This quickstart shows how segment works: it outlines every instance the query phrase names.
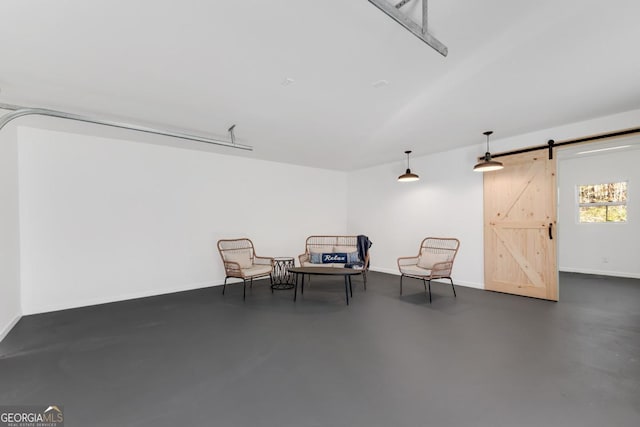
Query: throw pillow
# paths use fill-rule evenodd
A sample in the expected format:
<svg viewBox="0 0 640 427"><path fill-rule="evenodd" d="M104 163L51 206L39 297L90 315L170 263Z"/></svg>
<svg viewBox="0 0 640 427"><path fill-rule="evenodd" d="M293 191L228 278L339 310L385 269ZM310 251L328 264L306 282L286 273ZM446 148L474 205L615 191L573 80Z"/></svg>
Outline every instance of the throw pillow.
<svg viewBox="0 0 640 427"><path fill-rule="evenodd" d="M350 264L354 263L361 262L357 251L353 252L351 252L347 253L347 263L351 263Z"/></svg>
<svg viewBox="0 0 640 427"><path fill-rule="evenodd" d="M242 250L229 251L225 253L225 260L232 262L237 262L241 268L249 268L253 265L251 257L253 252L249 249L244 249Z"/></svg>
<svg viewBox="0 0 640 427"><path fill-rule="evenodd" d="M442 262L445 262L449 260L448 254L440 254L427 252L423 252L420 256L418 260L417 266L423 268L430 270L432 269L434 264Z"/></svg>
<svg viewBox="0 0 640 427"><path fill-rule="evenodd" d="M347 262L347 253L323 253L322 256L322 262L323 264L332 263L339 263L343 264Z"/></svg>

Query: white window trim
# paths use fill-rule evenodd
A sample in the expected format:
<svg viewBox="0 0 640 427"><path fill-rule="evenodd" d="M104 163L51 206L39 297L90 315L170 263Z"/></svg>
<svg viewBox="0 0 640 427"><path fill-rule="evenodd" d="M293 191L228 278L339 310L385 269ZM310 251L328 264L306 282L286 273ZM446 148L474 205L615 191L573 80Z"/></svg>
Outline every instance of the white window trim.
<svg viewBox="0 0 640 427"><path fill-rule="evenodd" d="M576 223L580 225L605 224L629 224L628 213L629 196L628 191L629 183L629 179L621 179L619 180L612 180L607 182L609 183L627 182L627 200L623 202L604 202L584 203L580 203L580 187L588 185L600 185L608 183L606 182L601 184L577 184L575 188L576 210ZM584 222L580 221L580 208L585 207L598 207L601 206L625 206L627 209L627 221L613 221L591 222Z"/></svg>

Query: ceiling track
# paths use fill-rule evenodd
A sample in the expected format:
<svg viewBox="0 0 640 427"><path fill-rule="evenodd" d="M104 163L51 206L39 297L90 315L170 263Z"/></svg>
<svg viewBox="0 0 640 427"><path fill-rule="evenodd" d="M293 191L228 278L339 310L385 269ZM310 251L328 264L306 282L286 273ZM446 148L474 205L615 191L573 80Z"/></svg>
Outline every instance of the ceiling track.
<svg viewBox="0 0 640 427"><path fill-rule="evenodd" d="M441 42L428 32L428 23L427 0L422 0L422 26L420 26L399 10L411 0L403 0L395 5L393 5L384 0L368 0L371 3L398 23L428 45L440 53L441 55L446 57L448 53L448 48Z"/></svg>
<svg viewBox="0 0 640 427"><path fill-rule="evenodd" d="M235 143L235 137L233 133L234 124L229 130L231 137L231 141L222 140L183 133L127 123L107 120L60 111L42 108L34 108L0 103L0 109L13 111L0 117L0 131L10 122L20 117L31 115L35 115L52 117L95 124L117 128L187 140L211 144L238 149L252 151L254 147Z"/></svg>

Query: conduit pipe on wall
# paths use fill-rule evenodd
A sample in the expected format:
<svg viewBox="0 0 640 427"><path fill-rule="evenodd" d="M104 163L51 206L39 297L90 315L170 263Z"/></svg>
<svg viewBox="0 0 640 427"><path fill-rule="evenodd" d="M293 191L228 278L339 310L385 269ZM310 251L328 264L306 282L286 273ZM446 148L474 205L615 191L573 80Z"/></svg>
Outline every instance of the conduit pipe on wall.
<svg viewBox="0 0 640 427"><path fill-rule="evenodd" d="M10 122L20 117L30 115L37 115L53 117L83 122L130 130L152 134L161 135L181 139L206 143L244 150L252 151L254 147L235 143L232 133L232 142L226 141L178 132L163 130L150 127L106 120L49 109L25 107L14 105L0 103L0 109L10 110L11 112L0 117L0 131Z"/></svg>

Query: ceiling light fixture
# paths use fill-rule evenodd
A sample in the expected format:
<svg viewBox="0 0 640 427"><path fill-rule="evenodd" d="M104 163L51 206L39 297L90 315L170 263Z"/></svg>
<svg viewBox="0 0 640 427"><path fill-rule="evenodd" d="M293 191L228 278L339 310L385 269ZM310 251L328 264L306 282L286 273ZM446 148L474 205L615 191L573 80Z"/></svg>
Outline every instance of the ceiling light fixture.
<svg viewBox="0 0 640 427"><path fill-rule="evenodd" d="M473 170L479 172L486 172L499 170L504 168L502 163L491 159L492 157L489 151L489 136L494 132L490 131L483 132L486 137L487 150L483 159L478 163L474 166Z"/></svg>
<svg viewBox="0 0 640 427"><path fill-rule="evenodd" d="M412 151L408 150L404 152L407 156L407 167L406 172L398 177L398 181L401 182L409 182L416 181L420 180L418 175L411 172L409 165L409 156Z"/></svg>

